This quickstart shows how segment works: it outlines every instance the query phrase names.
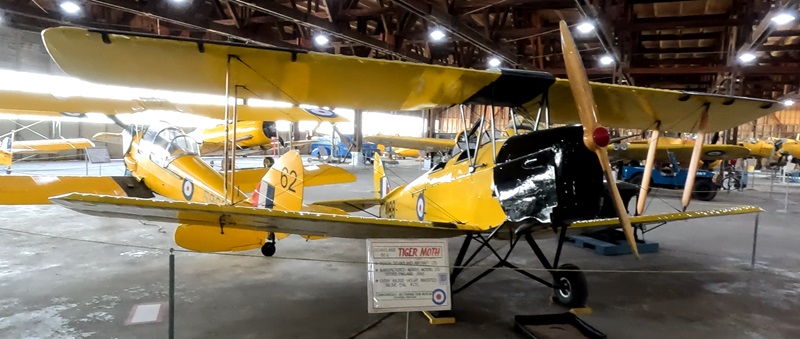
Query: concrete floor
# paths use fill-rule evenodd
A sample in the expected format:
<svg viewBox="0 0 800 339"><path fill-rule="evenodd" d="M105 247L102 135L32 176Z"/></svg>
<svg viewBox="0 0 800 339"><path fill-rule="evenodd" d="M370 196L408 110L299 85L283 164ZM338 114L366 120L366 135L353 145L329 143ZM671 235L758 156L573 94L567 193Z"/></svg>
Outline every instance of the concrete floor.
<svg viewBox="0 0 800 339"><path fill-rule="evenodd" d="M588 270L635 270L640 272L587 272L592 313L581 317L613 338L800 338L800 325L796 315L800 308L800 228L798 223L800 194L790 194L790 213L774 213L783 207L783 195L770 196L763 187L743 192L722 193L712 202L692 202L692 209L716 208L737 204L758 204L768 211L761 214L758 241L758 262L756 272L749 271L754 216L750 215L671 223L647 234L647 240L661 243L661 253L643 255L640 261L630 256L605 257L567 245L562 259ZM155 323L128 325L135 305L168 302L168 256L174 225L90 217L55 206L5 206L0 218L0 338L167 338L166 307L161 307L164 317ZM334 239L307 242L295 236L279 242L276 258L263 258L257 250L230 255L176 252L176 338L349 338L386 315L367 313L365 241ZM419 312L410 315L410 338L518 338L511 325L514 314L556 313L566 310L549 302L550 290L510 271L502 271L493 274L454 297L453 304L458 321L456 325L431 326ZM306 193L306 201L350 197L371 196L371 168L357 168L358 182L345 185L309 188ZM356 338L402 338L405 326L405 314L393 314ZM84 169L81 162L15 164L15 173L82 174ZM664 212L680 204L676 193L665 193L653 198L648 213ZM419 174L417 162L406 161L390 168L393 181L409 180ZM511 258L519 266L538 267L538 260L523 246ZM118 163L103 166L103 174L122 174ZM554 252L555 240L542 240L545 253ZM451 239L451 261L455 256L461 239ZM493 265L491 257L479 265ZM97 165L93 165L89 174L97 174ZM58 237L85 239L79 242Z"/></svg>

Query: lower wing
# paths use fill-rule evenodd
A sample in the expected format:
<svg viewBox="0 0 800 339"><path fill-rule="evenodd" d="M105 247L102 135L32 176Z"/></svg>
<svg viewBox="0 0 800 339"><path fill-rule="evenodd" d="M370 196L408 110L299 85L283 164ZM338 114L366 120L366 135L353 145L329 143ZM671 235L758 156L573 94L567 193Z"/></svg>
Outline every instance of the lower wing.
<svg viewBox="0 0 800 339"><path fill-rule="evenodd" d="M764 211L760 207L752 206L734 206L734 207L697 211L676 212L656 214L635 216L630 217L631 224L636 225L640 225L657 224L675 221L694 219L700 218L757 213ZM569 228L617 227L619 226L618 218L599 219L587 220L576 222L570 225Z"/></svg>
<svg viewBox="0 0 800 339"><path fill-rule="evenodd" d="M349 213L358 212L364 211L375 206L382 204L382 199L376 198L362 198L358 199L345 199L339 200L317 201L310 205L315 205L322 206L331 207L339 209Z"/></svg>
<svg viewBox="0 0 800 339"><path fill-rule="evenodd" d="M51 198L52 202L82 213L98 216L177 223L199 227L205 226L223 230L228 228L303 235L360 239L373 238L440 238L453 237L481 230L475 227L450 223L426 222L352 216L346 215L274 210L240 206L233 206L171 201L154 200L74 193Z"/></svg>
<svg viewBox="0 0 800 339"><path fill-rule="evenodd" d="M143 184L132 177L122 176L12 176L0 176L0 205L50 204L49 198L58 195L75 192L127 197L148 198L154 197L153 192Z"/></svg>

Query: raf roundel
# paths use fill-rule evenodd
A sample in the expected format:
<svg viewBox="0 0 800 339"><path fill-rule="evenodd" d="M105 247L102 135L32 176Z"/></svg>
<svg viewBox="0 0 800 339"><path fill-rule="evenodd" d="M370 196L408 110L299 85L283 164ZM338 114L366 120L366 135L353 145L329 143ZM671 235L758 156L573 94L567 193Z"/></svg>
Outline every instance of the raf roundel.
<svg viewBox="0 0 800 339"><path fill-rule="evenodd" d="M184 197L187 201L191 201L194 191L194 187L193 182L187 179L184 179L182 186L182 192Z"/></svg>
<svg viewBox="0 0 800 339"><path fill-rule="evenodd" d="M440 289L437 289L433 291L432 296L432 300L434 304L438 305L442 305L446 302L447 298L447 296L444 290Z"/></svg>
<svg viewBox="0 0 800 339"><path fill-rule="evenodd" d="M420 193L417 200L416 209L417 216L419 221L423 221L424 219L425 209L425 205L424 194Z"/></svg>
<svg viewBox="0 0 800 339"><path fill-rule="evenodd" d="M712 150L714 151L709 151L705 153L706 155L711 156L720 156L725 154L725 152L720 150Z"/></svg>
<svg viewBox="0 0 800 339"><path fill-rule="evenodd" d="M330 110L322 109L305 109L307 112L320 117L327 118L334 118L338 116L336 113Z"/></svg>

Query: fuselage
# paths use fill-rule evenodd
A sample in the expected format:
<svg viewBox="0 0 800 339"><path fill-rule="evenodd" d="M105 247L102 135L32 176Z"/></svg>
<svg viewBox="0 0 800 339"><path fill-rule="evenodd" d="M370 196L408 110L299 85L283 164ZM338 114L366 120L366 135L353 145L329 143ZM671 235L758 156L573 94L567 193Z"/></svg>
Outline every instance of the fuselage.
<svg viewBox="0 0 800 339"><path fill-rule="evenodd" d="M510 222L530 222L540 224L563 223L596 217L599 210L603 193L602 173L598 159L583 143L582 126L568 126L529 133L495 141L494 146L489 142L477 147L477 151L462 151L447 161L439 164L412 182L389 193L381 209L381 216L390 218L463 224L483 231Z"/></svg>
<svg viewBox="0 0 800 339"><path fill-rule="evenodd" d="M168 198L176 200L221 204L226 203L225 194L225 179L223 175L214 169L200 158L196 142L177 128L158 124L151 126L143 132L138 132L131 138L124 160L126 168L134 178L142 182L155 193ZM229 193L234 203L246 204L247 195L237 188L229 188Z"/></svg>

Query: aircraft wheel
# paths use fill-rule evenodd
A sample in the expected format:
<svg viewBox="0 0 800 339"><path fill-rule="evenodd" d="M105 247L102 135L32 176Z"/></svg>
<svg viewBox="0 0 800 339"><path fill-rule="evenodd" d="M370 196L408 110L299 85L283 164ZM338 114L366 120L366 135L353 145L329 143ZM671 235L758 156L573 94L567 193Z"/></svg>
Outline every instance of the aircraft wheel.
<svg viewBox="0 0 800 339"><path fill-rule="evenodd" d="M569 264L564 264L558 267L560 271L555 271L553 275L555 284L553 300L560 304L571 308L584 306L588 297L588 285L585 276L576 265Z"/></svg>
<svg viewBox="0 0 800 339"><path fill-rule="evenodd" d="M273 256L275 254L276 250L276 244L271 242L267 242L261 247L261 251L264 256L269 257Z"/></svg>
<svg viewBox="0 0 800 339"><path fill-rule="evenodd" d="M692 198L704 201L709 201L713 200L717 193L717 187L712 180L705 178L697 179L693 188Z"/></svg>
<svg viewBox="0 0 800 339"><path fill-rule="evenodd" d="M270 157L265 157L263 161L263 164L265 168L270 168L274 165L275 161L274 158Z"/></svg>

